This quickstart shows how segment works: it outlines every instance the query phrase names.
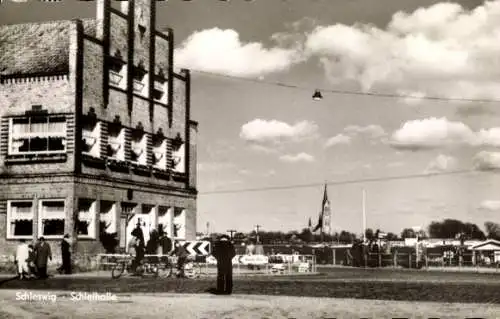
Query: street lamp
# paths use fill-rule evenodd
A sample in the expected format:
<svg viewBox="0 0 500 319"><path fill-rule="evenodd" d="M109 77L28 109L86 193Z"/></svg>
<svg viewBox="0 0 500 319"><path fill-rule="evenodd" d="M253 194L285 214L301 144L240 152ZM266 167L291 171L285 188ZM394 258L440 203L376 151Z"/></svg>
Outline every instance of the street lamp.
<svg viewBox="0 0 500 319"><path fill-rule="evenodd" d="M322 100L323 98L320 90L315 90L315 91L312 97L313 100L318 101Z"/></svg>

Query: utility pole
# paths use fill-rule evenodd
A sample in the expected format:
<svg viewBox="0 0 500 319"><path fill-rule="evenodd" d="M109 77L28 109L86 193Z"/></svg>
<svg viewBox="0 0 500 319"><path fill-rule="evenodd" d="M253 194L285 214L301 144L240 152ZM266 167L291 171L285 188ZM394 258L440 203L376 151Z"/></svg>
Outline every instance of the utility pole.
<svg viewBox="0 0 500 319"><path fill-rule="evenodd" d="M256 231L256 239L258 245L259 242L259 230L261 227L261 225L255 225Z"/></svg>
<svg viewBox="0 0 500 319"><path fill-rule="evenodd" d="M232 241L233 239L233 234L237 232L236 230L231 229L226 231L230 233L230 237Z"/></svg>

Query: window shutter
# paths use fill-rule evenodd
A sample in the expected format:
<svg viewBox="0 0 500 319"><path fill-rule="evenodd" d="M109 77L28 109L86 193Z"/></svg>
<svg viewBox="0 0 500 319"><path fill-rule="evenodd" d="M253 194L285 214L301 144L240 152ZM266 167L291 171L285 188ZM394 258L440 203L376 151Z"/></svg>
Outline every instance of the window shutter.
<svg viewBox="0 0 500 319"><path fill-rule="evenodd" d="M104 122L101 122L100 129L100 140L99 138L100 146L100 158L102 159L106 157L107 155L108 134L108 123Z"/></svg>
<svg viewBox="0 0 500 319"><path fill-rule="evenodd" d="M3 157L7 156L8 152L8 146L9 126L9 118L3 117L2 119L1 117L0 130L0 155Z"/></svg>
<svg viewBox="0 0 500 319"><path fill-rule="evenodd" d="M125 140L124 147L125 154L124 157L125 157L125 161L130 162L131 160L131 133L129 129L127 128L123 128L125 136L124 137L124 142Z"/></svg>
<svg viewBox="0 0 500 319"><path fill-rule="evenodd" d="M149 166L153 165L153 150L152 141L152 137L150 134L146 134L146 149L145 151L147 152L146 155L147 156L146 161L147 166Z"/></svg>
<svg viewBox="0 0 500 319"><path fill-rule="evenodd" d="M166 165L167 169L173 169L172 161L173 159L172 140L171 138L167 138L166 141L166 148L167 146L166 154L166 158L167 162Z"/></svg>
<svg viewBox="0 0 500 319"><path fill-rule="evenodd" d="M74 115L67 115L65 116L66 120L66 150L69 152L73 151L74 147L75 135L75 120Z"/></svg>

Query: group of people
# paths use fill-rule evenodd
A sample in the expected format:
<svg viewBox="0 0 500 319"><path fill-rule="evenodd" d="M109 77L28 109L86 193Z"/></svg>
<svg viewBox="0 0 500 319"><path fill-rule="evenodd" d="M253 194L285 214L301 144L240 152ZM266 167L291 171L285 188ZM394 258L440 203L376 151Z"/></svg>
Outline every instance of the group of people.
<svg viewBox="0 0 500 319"><path fill-rule="evenodd" d="M48 261L52 261L52 251L50 245L46 242L44 237L40 237L35 243L28 243L24 240L21 240L21 242L17 248L15 261L17 266L17 272L19 279L25 279L38 278L43 279L48 278L47 267ZM69 235L65 235L61 243L62 257L62 265L58 269L59 273L64 273L68 274L71 273L71 265L70 244Z"/></svg>
<svg viewBox="0 0 500 319"><path fill-rule="evenodd" d="M138 267L144 267L144 260L145 254L156 255L156 254L171 255L177 256L177 277L185 278L184 267L189 255L184 246L180 244L180 242L176 241L172 245L172 241L163 230L160 226L158 230L154 229L150 232L150 237L147 243L145 243L144 235L139 222L131 233L132 237L128 244L128 251L134 258L131 268L132 272L136 272L141 269Z"/></svg>
<svg viewBox="0 0 500 319"><path fill-rule="evenodd" d="M184 267L188 259L189 254L184 246L178 241L172 241L163 230L161 227L157 230L155 229L151 231L149 240L145 244L144 235L139 222L131 233L132 237L128 244L128 251L134 258L131 268L132 272L137 272L138 267L144 267L144 260L145 254L156 255L156 254L169 255L174 255L178 258L176 267L177 271L176 277L182 278L186 278ZM213 246L212 255L217 259L217 283L216 294L231 294L233 285L232 276L232 260L235 255L235 248L228 235L221 235Z"/></svg>

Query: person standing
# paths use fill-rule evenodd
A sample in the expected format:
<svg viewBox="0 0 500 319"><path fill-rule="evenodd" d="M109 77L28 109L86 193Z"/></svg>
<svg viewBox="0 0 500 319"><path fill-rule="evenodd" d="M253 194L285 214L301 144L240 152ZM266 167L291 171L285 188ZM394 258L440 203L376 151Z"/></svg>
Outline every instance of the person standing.
<svg viewBox="0 0 500 319"><path fill-rule="evenodd" d="M60 274L64 273L65 274L71 274L72 271L71 266L71 245L70 236L67 234L65 234L63 240L61 241L61 245L62 265L57 269Z"/></svg>
<svg viewBox="0 0 500 319"><path fill-rule="evenodd" d="M48 260L52 261L52 257L51 248L49 244L45 241L44 237L40 237L38 242L35 247L36 259L36 266L38 270L38 277L42 279L44 279L48 278L47 272L47 268Z"/></svg>
<svg viewBox="0 0 500 319"><path fill-rule="evenodd" d="M186 262L189 255L186 249L185 248L179 241L175 241L175 248L173 252L177 257L177 277L180 278L185 278L184 266Z"/></svg>
<svg viewBox="0 0 500 319"><path fill-rule="evenodd" d="M235 250L234 246L227 235L222 235L215 243L213 251L213 255L217 261L217 294L226 294L228 295L232 293L233 282L232 273L232 260L235 255Z"/></svg>
<svg viewBox="0 0 500 319"><path fill-rule="evenodd" d="M26 278L29 273L28 265L29 253L29 248L25 241L21 239L21 241L17 248L16 253L17 270L19 278L21 280Z"/></svg>

